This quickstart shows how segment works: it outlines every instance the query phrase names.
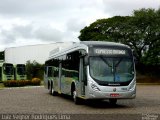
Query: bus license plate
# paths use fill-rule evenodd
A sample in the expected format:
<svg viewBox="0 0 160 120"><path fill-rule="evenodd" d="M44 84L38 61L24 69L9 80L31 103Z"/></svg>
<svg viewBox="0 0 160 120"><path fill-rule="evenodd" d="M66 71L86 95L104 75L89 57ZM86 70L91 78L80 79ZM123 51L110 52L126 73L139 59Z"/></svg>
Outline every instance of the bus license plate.
<svg viewBox="0 0 160 120"><path fill-rule="evenodd" d="M110 97L119 97L119 94L117 93L114 93L110 94Z"/></svg>

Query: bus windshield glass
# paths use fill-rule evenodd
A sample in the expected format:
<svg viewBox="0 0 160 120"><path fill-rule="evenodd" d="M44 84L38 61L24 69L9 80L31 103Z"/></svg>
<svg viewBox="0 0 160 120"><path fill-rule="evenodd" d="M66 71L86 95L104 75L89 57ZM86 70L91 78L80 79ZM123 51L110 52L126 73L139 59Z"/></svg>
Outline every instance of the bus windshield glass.
<svg viewBox="0 0 160 120"><path fill-rule="evenodd" d="M4 65L4 74L9 75L13 75L13 65L9 64L5 64L7 65Z"/></svg>
<svg viewBox="0 0 160 120"><path fill-rule="evenodd" d="M90 65L90 74L93 79L98 83L102 85L113 85L111 84L123 85L125 83L127 84L133 79L134 75L134 68L133 59L128 57L111 57L99 56L89 57Z"/></svg>
<svg viewBox="0 0 160 120"><path fill-rule="evenodd" d="M25 75L26 71L25 69L25 65L17 65L17 74L21 75Z"/></svg>

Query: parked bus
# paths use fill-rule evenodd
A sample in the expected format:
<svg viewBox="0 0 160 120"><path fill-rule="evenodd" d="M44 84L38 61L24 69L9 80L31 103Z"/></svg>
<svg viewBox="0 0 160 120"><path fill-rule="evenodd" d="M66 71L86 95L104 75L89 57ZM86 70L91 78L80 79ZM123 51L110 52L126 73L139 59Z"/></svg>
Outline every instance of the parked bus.
<svg viewBox="0 0 160 120"><path fill-rule="evenodd" d="M27 79L26 74L26 68L25 64L16 64L14 67L15 76L15 80L26 80Z"/></svg>
<svg viewBox="0 0 160 120"><path fill-rule="evenodd" d="M9 63L0 63L0 82L2 82L8 80L14 80L14 69L13 64Z"/></svg>
<svg viewBox="0 0 160 120"><path fill-rule="evenodd" d="M136 74L133 56L132 51L128 46L122 44L110 42L90 41L86 41L82 42L73 44L73 46L69 48L55 53L51 52L49 59L45 63L45 68L44 81L45 87L49 90L52 95L61 94L61 93L71 95L76 105L79 103L81 99L98 99L102 100L109 99L110 104L116 104L117 99L132 99L136 97Z"/></svg>

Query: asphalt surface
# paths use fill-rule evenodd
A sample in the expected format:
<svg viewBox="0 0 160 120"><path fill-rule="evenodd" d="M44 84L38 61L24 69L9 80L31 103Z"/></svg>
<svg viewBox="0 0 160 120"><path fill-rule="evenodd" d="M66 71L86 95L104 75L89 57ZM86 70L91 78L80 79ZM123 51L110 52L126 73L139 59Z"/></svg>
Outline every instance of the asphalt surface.
<svg viewBox="0 0 160 120"><path fill-rule="evenodd" d="M23 115L27 118L24 120L31 119L41 119L50 120L59 119L82 120L80 119L86 120L84 119L90 120L88 119L95 120L93 119L100 120L106 119L108 120L112 120L116 119L121 120L128 120L132 119L137 120L160 120L160 85L137 85L137 94L136 99L124 100L118 100L117 105L115 106L110 105L108 101L95 101L91 103L84 102L84 104L80 105L75 105L73 101L67 96L51 96L48 92L48 90L43 87L16 88L10 89L4 89L0 90L0 119L7 120L10 118L12 119L16 119L16 120L20 119L22 120L22 116L20 116L21 115ZM24 115L29 115L28 117ZM18 114L18 116L14 116Z"/></svg>

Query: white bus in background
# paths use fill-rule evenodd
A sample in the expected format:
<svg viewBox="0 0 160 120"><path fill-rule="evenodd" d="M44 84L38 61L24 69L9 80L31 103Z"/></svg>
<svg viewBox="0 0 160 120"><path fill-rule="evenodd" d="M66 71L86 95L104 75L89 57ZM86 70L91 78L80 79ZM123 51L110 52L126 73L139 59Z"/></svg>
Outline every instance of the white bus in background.
<svg viewBox="0 0 160 120"><path fill-rule="evenodd" d="M127 46L122 44L110 42L90 41L83 41L85 42L76 43L71 47L67 49L59 51L60 52L51 53L49 59L45 63L45 70L44 79L45 87L49 90L52 95L61 94L61 93L71 95L73 98L75 103L78 104L81 99L109 99L111 104L116 104L118 99L132 99L136 97L136 74L133 57L132 50Z"/></svg>

